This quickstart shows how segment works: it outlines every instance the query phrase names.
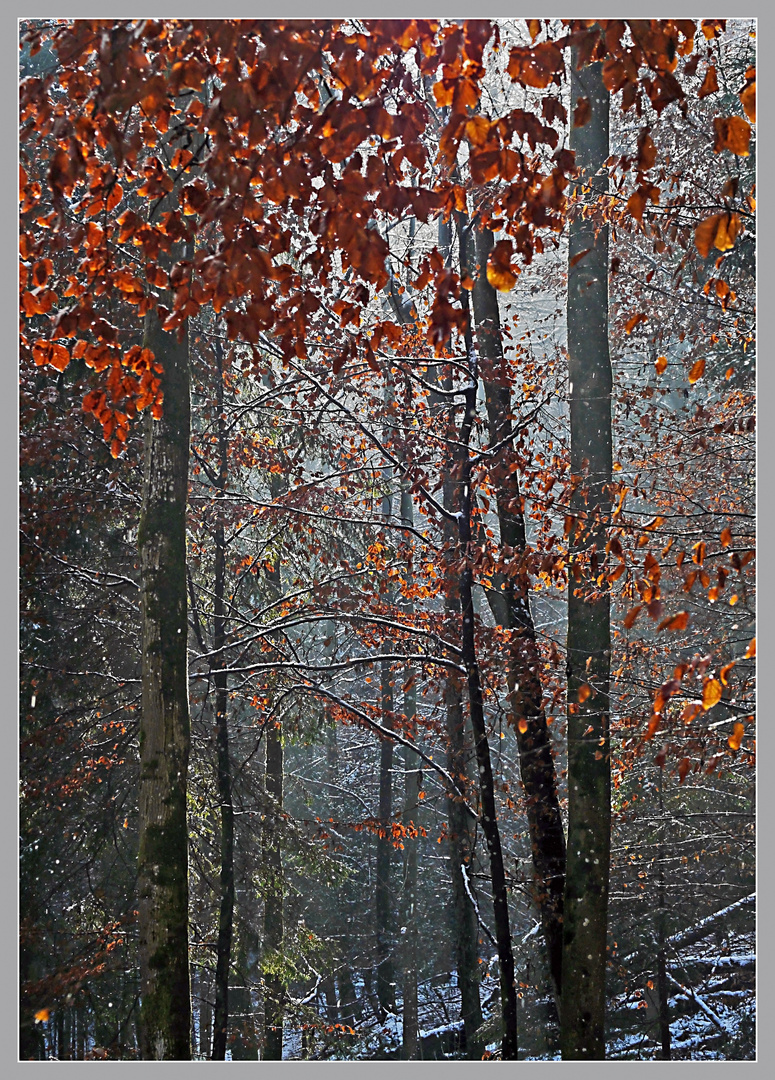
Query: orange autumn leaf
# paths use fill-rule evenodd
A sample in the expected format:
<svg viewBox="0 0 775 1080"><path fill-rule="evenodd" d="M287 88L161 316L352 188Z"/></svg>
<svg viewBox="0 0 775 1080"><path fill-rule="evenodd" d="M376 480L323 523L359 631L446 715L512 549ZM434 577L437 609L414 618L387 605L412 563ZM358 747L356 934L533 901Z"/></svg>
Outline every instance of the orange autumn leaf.
<svg viewBox="0 0 775 1080"><path fill-rule="evenodd" d="M717 77L717 72L715 66L711 66L707 69L703 83L698 93L699 98L701 99L714 92L718 91L719 87Z"/></svg>
<svg viewBox="0 0 775 1080"><path fill-rule="evenodd" d="M720 682L714 678L710 678L705 680L703 687L703 709L707 711L718 703L722 699L723 688Z"/></svg>
<svg viewBox="0 0 775 1080"><path fill-rule="evenodd" d="M679 762L678 770L680 782L683 783L689 771L691 763L689 758L685 757Z"/></svg>
<svg viewBox="0 0 775 1080"><path fill-rule="evenodd" d="M721 668L720 675L720 680L724 686L728 686L728 674L735 665L737 661L732 661Z"/></svg>
<svg viewBox="0 0 775 1080"><path fill-rule="evenodd" d="M518 271L512 267L510 262L513 251L510 240L501 240L495 245L488 258L486 273L487 279L491 286L500 292L507 292L514 288L517 279Z"/></svg>
<svg viewBox="0 0 775 1080"><path fill-rule="evenodd" d="M589 99L585 97L580 97L577 101L573 116L573 127L576 128L586 125L591 115L591 111Z"/></svg>
<svg viewBox="0 0 775 1080"><path fill-rule="evenodd" d="M659 375L663 374L666 369L667 365L667 356L659 356L655 362L655 367L656 371Z"/></svg>
<svg viewBox="0 0 775 1080"><path fill-rule="evenodd" d="M732 541L732 537L731 530L726 526L722 531L720 535L720 541L723 547L727 547Z"/></svg>
<svg viewBox="0 0 775 1080"><path fill-rule="evenodd" d="M643 605L638 605L630 610L624 618L623 623L626 629L630 629L634 624L639 614L643 607Z"/></svg>
<svg viewBox="0 0 775 1080"><path fill-rule="evenodd" d="M686 703L682 711L681 718L684 723L688 725L702 710L701 704L693 703Z"/></svg>
<svg viewBox="0 0 775 1080"><path fill-rule="evenodd" d="M681 631L687 628L690 617L688 611L682 611L663 620L656 629L659 631L665 630L672 631Z"/></svg>
<svg viewBox="0 0 775 1080"><path fill-rule="evenodd" d="M629 196L627 203L627 209L637 221L641 222L645 208L647 199L646 191L642 188L639 188Z"/></svg>
<svg viewBox="0 0 775 1080"><path fill-rule="evenodd" d="M703 377L705 370L706 363L705 358L699 358L691 367L688 378L691 385L693 385Z"/></svg>
<svg viewBox="0 0 775 1080"><path fill-rule="evenodd" d="M643 313L638 313L630 318L625 325L625 332L629 335L637 324L647 321L647 316Z"/></svg>
<svg viewBox="0 0 775 1080"><path fill-rule="evenodd" d="M524 717L519 720L518 724L518 728L521 734L525 734L528 729L528 725L527 721Z"/></svg>
<svg viewBox="0 0 775 1080"><path fill-rule="evenodd" d="M485 144L492 126L491 122L485 117L481 115L476 115L467 122L465 128L466 133L471 143L476 146L481 146Z"/></svg>
<svg viewBox="0 0 775 1080"><path fill-rule="evenodd" d="M718 117L714 119L715 140L714 145L714 152L718 153L726 149L738 156L748 156L751 130L749 122L738 116Z"/></svg>
<svg viewBox="0 0 775 1080"><path fill-rule="evenodd" d="M592 689L589 685L585 683L579 688L577 697L579 702L583 704L586 700L587 701L592 694Z"/></svg>
<svg viewBox="0 0 775 1080"><path fill-rule="evenodd" d="M695 230L695 245L702 256L707 258L713 245L720 251L731 250L741 229L740 216L736 213L727 212L720 214L712 215L700 223Z"/></svg>
<svg viewBox="0 0 775 1080"><path fill-rule="evenodd" d="M35 1022L39 1023L48 1021L50 1015L50 1011L48 1008L44 1008L37 1011L34 1016Z"/></svg>
<svg viewBox="0 0 775 1080"><path fill-rule="evenodd" d="M745 113L751 123L756 123L756 69L752 66L746 73L746 83L739 92L739 97Z"/></svg>
<svg viewBox="0 0 775 1080"><path fill-rule="evenodd" d="M109 212L115 209L121 201L123 197L123 190L120 184L115 182L108 196L106 207Z"/></svg>
<svg viewBox="0 0 775 1080"><path fill-rule="evenodd" d="M756 638L754 637L749 644L744 656L745 659L754 658L756 655Z"/></svg>
<svg viewBox="0 0 775 1080"><path fill-rule="evenodd" d="M739 751L744 733L744 726L742 722L737 722L734 724L733 733L728 738L728 744L732 750Z"/></svg>
<svg viewBox="0 0 775 1080"><path fill-rule="evenodd" d="M33 347L33 356L36 366L42 366L48 364L61 372L66 369L70 361L70 354L67 348L53 341L37 341Z"/></svg>

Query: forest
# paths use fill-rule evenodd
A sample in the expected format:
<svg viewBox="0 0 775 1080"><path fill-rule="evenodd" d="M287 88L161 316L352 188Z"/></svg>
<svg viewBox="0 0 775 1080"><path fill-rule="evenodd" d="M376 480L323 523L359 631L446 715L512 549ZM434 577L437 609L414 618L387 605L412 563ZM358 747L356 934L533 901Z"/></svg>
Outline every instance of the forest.
<svg viewBox="0 0 775 1080"><path fill-rule="evenodd" d="M756 1055L755 671L756 23L751 19L276 20L22 20L19 69L19 617L19 1059L24 1060L753 1060Z"/></svg>

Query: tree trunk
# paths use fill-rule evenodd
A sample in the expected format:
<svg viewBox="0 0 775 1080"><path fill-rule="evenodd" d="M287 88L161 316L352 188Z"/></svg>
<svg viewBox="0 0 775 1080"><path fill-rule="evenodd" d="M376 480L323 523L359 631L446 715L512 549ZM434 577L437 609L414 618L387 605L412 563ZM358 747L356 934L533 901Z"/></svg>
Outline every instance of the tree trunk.
<svg viewBox="0 0 775 1080"><path fill-rule="evenodd" d="M391 867L393 848L391 828L392 808L392 787L394 748L392 739L384 738L380 745L378 822L383 835L377 836L375 900L377 970L377 996L379 1020L383 1024L388 1013L395 1013L395 979L393 959L393 920L391 886ZM392 716L394 708L393 690L389 660L381 662L381 697L382 725L391 730L393 725ZM382 501L382 518L387 521L392 513L392 469L386 467L383 471L383 483L387 486ZM388 372L386 387L386 403L392 400L392 388ZM390 435L389 428L385 434L389 441Z"/></svg>
<svg viewBox="0 0 775 1080"><path fill-rule="evenodd" d="M284 932L283 890L282 866L279 833L283 802L283 749L281 728L271 725L266 732L266 790L272 801L272 818L269 842L265 850L264 859L269 885L265 906L263 944L265 953L279 953L282 948ZM284 987L282 978L275 974L265 976L264 1049L262 1059L282 1061L283 1029L283 1007Z"/></svg>
<svg viewBox="0 0 775 1080"><path fill-rule="evenodd" d="M455 958L467 1057L480 1058L483 1047L478 1046L475 1036L483 1021L479 991L480 987L477 916L466 876L473 866L475 837L470 818L459 797L449 792L447 802L448 824L448 845L452 890L452 927ZM447 742L447 769L461 790L468 790L470 781L468 764L471 750L467 736L460 676L450 671L445 675L444 690L445 722ZM458 508L458 483L453 475L455 453L449 450L445 458L442 490L443 504L446 511L455 512ZM460 597L452 572L447 570L444 603L446 622L454 636L460 621ZM443 528L447 564L454 561L455 533L452 523L445 520ZM439 250L448 253L451 247L452 229L448 222L439 222ZM447 446L453 447L458 437L454 421L450 416L447 433ZM452 390L451 374L446 374L443 380L443 390ZM437 407L444 408L444 399L438 398Z"/></svg>
<svg viewBox="0 0 775 1080"><path fill-rule="evenodd" d="M660 768L659 792L660 826L657 850L658 884L657 935L657 984L661 1054L661 1060L671 1060L671 1036L669 998L666 957L667 923L666 898L664 867L665 852L663 846L666 824L664 811L663 792L665 775L664 768Z"/></svg>
<svg viewBox="0 0 775 1080"><path fill-rule="evenodd" d="M570 536L567 653L568 741L568 839L563 934L563 989L561 1015L562 1059L603 1059L605 1055L605 990L610 838L609 680L610 676L610 595L602 574L609 517L612 460L611 411L612 378L608 344L608 228L578 215L570 225L567 315L568 323L571 482L570 510L575 520ZM571 129L570 144L586 183L603 167L609 152L608 126L609 100L598 62L577 72L575 52L571 62L571 116L580 97L587 97L592 111L587 124ZM605 174L593 181L597 190L608 190Z"/></svg>
<svg viewBox="0 0 775 1080"><path fill-rule="evenodd" d="M252 911L248 916L251 924L242 926L239 934L240 944L236 966L237 983L232 987L230 995L230 1010L232 1031L231 1048L231 1061L244 1060L256 1061L258 1057L258 1043L256 1031L251 988L256 982L256 973L259 946L258 935L253 927Z"/></svg>
<svg viewBox="0 0 775 1080"><path fill-rule="evenodd" d="M539 911L556 1001L560 1001L562 970L562 917L566 850L551 741L542 702L541 663L529 601L529 579L524 564L520 573L493 574L493 588L486 593L495 621L512 631L507 673L511 724L516 734L522 783L525 794L533 867L533 898ZM475 233L476 271L473 298L477 343L485 392L491 445L508 436L512 427L510 386L501 376L503 350L497 294L486 278L487 258L494 244L491 230L479 228ZM520 490L517 457L510 443L499 452L497 463L489 468L495 490L502 553L511 558L526 553L526 536L523 502Z"/></svg>
<svg viewBox="0 0 775 1080"><path fill-rule="evenodd" d="M404 829L404 875L402 945L403 973L403 1033L402 1054L403 1060L417 1060L419 1052L418 981L417 977L418 943L417 911L416 907L418 872L417 836L409 836L407 831L415 826L419 815L420 795L422 783L421 758L407 747L403 747L403 758L405 778L403 820ZM414 742L417 738L415 673L408 667L404 695L404 711L407 725L406 734ZM413 503L407 480L401 483L401 517L404 524L413 526ZM414 610L411 599L404 605L408 614Z"/></svg>
<svg viewBox="0 0 775 1080"><path fill-rule="evenodd" d="M233 929L235 889L234 872L234 824L227 710L228 694L228 675L222 669L214 672L218 794L221 813L221 854L220 883L221 889L215 981L215 1000L212 1060L225 1061L229 1018L229 982ZM226 637L225 592L226 564L226 548L223 515L219 508L215 529L214 607L213 646L216 668L221 669L225 663L222 652ZM227 436L225 426L223 383L223 350L220 342L214 342L214 348L217 364L217 386L219 461L217 494L221 497L226 488L228 472Z"/></svg>
<svg viewBox="0 0 775 1080"><path fill-rule="evenodd" d="M281 954L284 936L284 887L280 833L283 814L284 790L284 757L281 727L279 721L273 721L266 732L266 759L265 788L272 805L264 861L269 887L265 904L263 945L264 953ZM264 981L264 1049L262 1055L263 1060L282 1060L283 1040L283 1020L285 989L284 979L276 974L268 974ZM274 591L275 599L282 595L281 557L278 551L273 566L267 573L267 583ZM283 488L282 474L272 473L270 487L272 499L278 498Z"/></svg>
<svg viewBox="0 0 775 1080"><path fill-rule="evenodd" d="M143 1060L190 1059L191 1010L188 953L188 843L186 797L190 734L189 723L187 653L186 520L190 416L188 334L184 324L182 341L162 331L156 311L147 314L144 344L163 365L163 417L155 421L147 413L145 433L145 469L138 541L141 582L142 630L142 710L140 722L140 761L138 887L139 960L141 997L139 1020L140 1050Z"/></svg>
<svg viewBox="0 0 775 1080"><path fill-rule="evenodd" d="M515 1060L517 1056L517 1012L514 963L509 924L507 887L495 801L493 775L483 707L483 697L475 643L475 629L473 595L472 495L469 444L477 407L478 372L472 343L470 313L466 323L466 350L468 362L468 382L465 393L465 410L459 436L459 458L456 471L460 481L460 509L457 517L460 552L464 563L459 582L462 622L461 637L462 657L467 673L470 714L476 754L481 805L481 821L490 859L495 931L499 961L502 1016L503 1020L502 1060ZM461 240L461 270L467 261ZM464 291L464 305L468 308L467 295Z"/></svg>

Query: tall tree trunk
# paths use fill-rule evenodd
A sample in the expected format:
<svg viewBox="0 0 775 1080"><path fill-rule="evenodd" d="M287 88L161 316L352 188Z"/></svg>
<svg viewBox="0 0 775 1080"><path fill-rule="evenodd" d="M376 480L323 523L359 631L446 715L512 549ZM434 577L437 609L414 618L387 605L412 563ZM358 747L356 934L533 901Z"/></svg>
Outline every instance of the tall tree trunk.
<svg viewBox="0 0 775 1080"><path fill-rule="evenodd" d="M258 1043L256 1032L251 988L257 981L257 964L259 948L258 935L254 927L250 911L239 933L240 944L235 965L238 983L232 987L230 995L230 1013L232 1020L231 1061L244 1060L256 1061L258 1057Z"/></svg>
<svg viewBox="0 0 775 1080"><path fill-rule="evenodd" d="M215 1000L212 1060L225 1061L229 1018L229 982L233 929L235 889L234 872L234 822L227 710L228 696L228 675L222 669L225 663L222 652L226 638L225 584L226 576L226 545L222 506L218 509L215 530L214 616L213 633L213 649L216 654L214 679L217 758L217 782L221 819L221 852L220 885L221 889L215 981ZM228 471L227 435L225 427L223 371L223 349L221 343L216 341L214 347L217 365L217 385L219 470L217 480L218 495L222 497L227 485Z"/></svg>
<svg viewBox="0 0 775 1080"><path fill-rule="evenodd" d="M468 367L468 383L465 391L464 414L459 436L459 456L456 469L460 482L460 509L457 517L460 550L463 562L459 583L462 622L461 637L462 657L467 673L470 714L476 754L481 807L481 821L490 860L495 932L499 962L503 1034L501 1051L503 1060L516 1060L518 1047L515 974L508 913L508 895L494 791L494 781L484 715L483 696L475 643L475 625L473 600L472 479L469 445L477 408L478 371L472 341L468 294L464 291L463 296L467 315L465 336ZM464 242L461 235L461 271L468 268Z"/></svg>
<svg viewBox="0 0 775 1080"><path fill-rule="evenodd" d="M382 835L377 836L375 900L377 970L377 996L379 1020L383 1023L388 1013L395 1013L395 978L393 958L393 922L391 876L393 845L391 828L394 745L392 739L384 738L380 745L378 821ZM383 726L391 730L393 725L394 696L389 661L382 660L381 665L381 686L380 699ZM383 471L383 483L387 486L382 501L382 518L387 521L392 515L392 469L386 467ZM386 377L386 403L393 399L389 373ZM390 439L389 428L385 433L386 441Z"/></svg>
<svg viewBox="0 0 775 1080"><path fill-rule="evenodd" d="M145 432L145 468L138 541L141 582L142 630L142 710L140 722L140 760L138 890L139 961L141 997L139 1019L140 1050L143 1060L190 1059L191 1010L188 953L188 840L186 798L190 738L187 657L186 522L190 418L188 329L184 324L182 340L162 331L156 311L147 314L144 343L163 365L164 415L157 421L147 414Z"/></svg>
<svg viewBox="0 0 775 1080"><path fill-rule="evenodd" d="M607 583L602 575L609 517L612 458L611 409L612 377L608 341L608 228L593 219L576 216L570 224L567 316L568 331L570 420L571 514L576 520L570 535L567 653L568 736L568 833L563 935L563 987L561 1017L562 1059L603 1059L605 1055L605 990L610 841L610 759L609 742L610 598ZM583 96L592 110L587 124L571 129L570 144L586 183L603 168L609 153L609 96L602 79L600 62L578 71L575 51L571 61L571 116ZM602 172L593 182L597 191L607 191L607 176Z"/></svg>
<svg viewBox="0 0 775 1080"><path fill-rule="evenodd" d="M493 575L493 589L486 592L495 620L512 631L507 673L512 726L516 734L520 764L520 775L525 794L533 868L533 897L539 911L555 997L559 1006L562 974L562 918L566 848L551 741L542 702L541 663L529 600L529 579L524 565L519 573ZM495 444L509 435L512 425L511 392L507 381L502 377L503 349L497 294L486 278L487 258L494 244L492 231L480 228L475 233L476 272L473 299L477 341L488 416L490 443ZM496 464L490 467L491 480L495 488L502 553L513 559L526 553L526 535L523 502L519 484L518 459L510 443L500 451Z"/></svg>
<svg viewBox="0 0 775 1080"><path fill-rule="evenodd" d="M664 841L666 822L664 811L663 792L665 775L664 768L660 767L659 800L660 817L659 840L657 847L658 889L658 906L656 918L657 926L657 985L661 1055L662 1060L671 1060L671 1039L670 1016L666 957L667 923L666 896L664 869L665 850L663 845Z"/></svg>
<svg viewBox="0 0 775 1080"><path fill-rule="evenodd" d="M478 947L478 921L467 876L474 864L475 835L471 820L460 798L449 791L447 802L448 824L448 846L452 891L452 933L467 1057L479 1058L483 1049L476 1041L475 1033L482 1025ZM467 734L461 679L455 672L447 671L443 690L447 747L447 769L461 790L466 790L470 784L469 761L472 751ZM453 475L456 454L450 448L444 456L442 492L444 509L453 513L457 511L459 482ZM460 596L452 571L448 569L445 576L446 584L444 598L445 621L454 637L460 622ZM446 519L442 525L447 564L454 562L456 541L454 525ZM439 225L439 249L448 256L453 242L451 223L442 221ZM447 447L452 448L457 442L457 432L454 420L450 414L446 436ZM447 400L431 396L431 402L437 409L448 409ZM449 392L452 388L452 376L448 371L442 378L442 388Z"/></svg>
<svg viewBox="0 0 775 1080"><path fill-rule="evenodd" d="M272 802L271 823L264 858L269 884L269 888L265 904L263 945L264 952L281 953L284 935L284 888L280 836L284 795L284 757L281 726L274 721L266 731L266 792ZM282 1060L283 1036L283 1020L285 989L284 980L276 974L268 974L265 979L264 1040L263 1060ZM278 598L282 593L280 555L278 551L273 569L267 573L267 580L273 587ZM271 491L273 500L282 492L282 478L277 474L272 474Z"/></svg>
<svg viewBox="0 0 775 1080"><path fill-rule="evenodd" d="M282 948L284 932L283 885L281 853L279 833L283 802L283 749L281 728L271 725L266 732L266 790L272 801L272 819L269 843L265 850L264 859L269 885L265 906L263 944L265 953L279 953ZM265 977L265 1031L263 1059L282 1061L284 983L278 975L270 974Z"/></svg>
<svg viewBox="0 0 775 1080"><path fill-rule="evenodd" d="M406 831L403 838L404 848L404 872L402 944L403 976L403 1032L402 1057L406 1060L416 1060L419 1056L418 978L417 973L418 951L418 935L416 902L417 898L418 867L417 836L408 836L408 830L415 827L419 815L420 797L422 782L421 761L417 754L405 746L403 750L405 783L404 792L403 824ZM416 717L417 708L414 670L407 668L404 695L404 712L407 724L406 734L414 742L417 736ZM401 487L401 512L402 524L413 526L413 504L408 482L403 479ZM410 598L405 605L408 614L413 611L413 604Z"/></svg>

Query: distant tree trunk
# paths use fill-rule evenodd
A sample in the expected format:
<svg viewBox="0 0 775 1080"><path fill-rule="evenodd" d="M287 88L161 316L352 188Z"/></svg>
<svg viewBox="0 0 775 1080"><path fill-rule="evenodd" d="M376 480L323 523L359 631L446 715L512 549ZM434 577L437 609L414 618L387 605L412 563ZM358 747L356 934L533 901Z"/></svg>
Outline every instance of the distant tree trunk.
<svg viewBox="0 0 775 1080"><path fill-rule="evenodd" d="M568 832L563 934L563 987L561 1013L562 1059L605 1059L605 990L610 841L610 753L609 744L610 596L603 569L610 504L612 457L611 412L612 378L608 343L608 228L591 219L575 216L570 227L567 316L568 331L570 422L571 514L576 519L570 535L567 654L568 742ZM585 126L571 128L570 143L586 184L603 167L609 153L609 95L603 83L600 62L578 71L575 50L571 62L571 116L582 96L589 100L591 115ZM608 190L604 171L593 182L597 192Z"/></svg>
<svg viewBox="0 0 775 1080"><path fill-rule="evenodd" d="M218 510L215 528L214 609L213 642L216 670L214 675L217 760L217 782L221 819L221 857L220 880L221 891L215 981L215 1000L212 1060L225 1061L229 1019L229 982L233 928L235 888L234 875L234 823L227 709L228 697L228 675L222 669L225 663L222 651L226 640L225 588L226 574L226 546L222 506ZM221 497L226 488L228 476L228 461L223 394L223 350L220 342L214 342L214 350L216 358L219 469L216 487Z"/></svg>
<svg viewBox="0 0 775 1080"><path fill-rule="evenodd" d="M256 1061L258 1057L258 1042L256 1034L251 988L255 984L259 944L257 934L252 925L242 927L239 935L240 943L236 965L237 984L232 987L230 995L232 1036L231 1041L231 1057L233 1061L242 1060Z"/></svg>
<svg viewBox="0 0 775 1080"><path fill-rule="evenodd" d="M660 767L659 798L660 819L659 842L657 846L658 890L658 906L656 918L657 926L657 984L661 1054L662 1060L671 1060L671 1036L669 998L666 959L667 921L664 863L665 854L663 844L666 823L664 813L663 790L665 774L664 767Z"/></svg>
<svg viewBox="0 0 775 1080"><path fill-rule="evenodd" d="M210 972L205 968L200 966L197 977L199 996L199 1052L202 1057L209 1058L212 1050L212 1008L210 1000Z"/></svg>
<svg viewBox="0 0 775 1080"><path fill-rule="evenodd" d="M395 977L393 959L393 921L391 879L391 867L393 848L391 829L394 745L392 739L383 738L380 745L378 822L383 835L377 837L375 898L377 969L377 996L379 1021L384 1022L387 1013L395 1013ZM381 685L380 700L383 726L391 730L394 701L390 663L383 660L381 664ZM382 501L382 516L385 521L392 515L392 469L386 467L383 471L383 483L387 486ZM386 402L393 398L389 376L386 391ZM389 429L385 435L389 439Z"/></svg>
<svg viewBox="0 0 775 1080"><path fill-rule="evenodd" d="M156 310L147 314L144 343L162 364L163 414L159 421L146 414L144 480L138 539L141 585L142 631L142 709L140 721L140 757L138 898L140 993L139 1032L141 1057L146 1060L190 1059L191 1008L188 951L188 836L186 810L187 775L190 743L187 654L186 519L190 418L188 333L185 323L181 340L162 331Z"/></svg>
<svg viewBox="0 0 775 1080"><path fill-rule="evenodd" d="M284 755L281 726L278 720L270 724L265 733L266 747L265 788L272 805L269 814L269 827L265 835L264 862L269 887L265 903L264 915L263 952L281 954L284 936L284 885L280 836L283 813L284 791ZM283 1040L283 1021L285 990L284 980L276 974L266 974L264 981L264 1047L262 1055L263 1060L282 1060ZM272 567L267 573L267 584L273 589L275 599L282 594L281 555L278 550ZM279 498L284 485L282 474L272 473L269 490L273 499Z"/></svg>
<svg viewBox="0 0 775 1080"><path fill-rule="evenodd" d="M496 621L512 631L507 677L512 726L516 734L520 763L520 775L525 794L533 867L533 897L539 911L556 1001L560 1001L562 970L562 919L566 847L551 742L542 701L541 662L529 600L529 583L526 569L519 573L495 574L487 598ZM497 294L486 278L487 258L494 244L492 231L480 228L475 231L476 272L473 299L477 341L488 416L491 445L510 434L512 412L510 387L499 375L504 360ZM515 558L526 551L526 529L516 456L511 444L500 450L498 464L489 470L495 488L502 554Z"/></svg>
<svg viewBox="0 0 775 1080"><path fill-rule="evenodd" d="M263 945L265 953L277 953L281 951L284 933L283 889L282 866L279 833L283 802L283 749L281 729L270 726L266 733L266 790L273 802L269 841L265 849L264 860L269 886L265 905ZM265 976L265 999L264 1050L261 1057L266 1060L282 1060L283 1031L283 1007L284 989L283 980L274 973Z"/></svg>
<svg viewBox="0 0 775 1080"><path fill-rule="evenodd" d="M418 870L417 836L409 836L407 831L404 836L404 877L402 925L403 994L403 1033L402 1056L405 1060L416 1060L419 1056L418 983L417 973L418 951L418 914L416 909ZM403 747L404 773L405 774L403 820L405 831L415 827L418 820L422 782L421 759L407 747ZM404 695L404 711L407 725L406 734L412 741L416 741L416 690L414 686L415 674L412 669L407 668ZM402 480L401 495L401 517L404 524L413 526L413 504L408 482ZM413 604L410 599L405 606L407 613L413 612Z"/></svg>
<svg viewBox="0 0 775 1080"><path fill-rule="evenodd" d="M472 342L470 314L467 310L465 339L468 365L468 383L465 393L464 414L458 439L459 455L456 470L460 484L458 525L459 545L464 566L458 578L462 620L461 639L462 657L467 673L470 714L476 754L481 805L481 822L489 854L493 901L495 932L499 962L503 1034L501 1051L503 1060L516 1060L518 1047L515 973L509 922L507 886L494 793L494 781L484 715L483 696L475 642L475 625L473 600L472 481L469 446L477 405L478 371ZM468 268L464 242L461 236L461 269ZM468 294L464 292L464 305L468 309Z"/></svg>

